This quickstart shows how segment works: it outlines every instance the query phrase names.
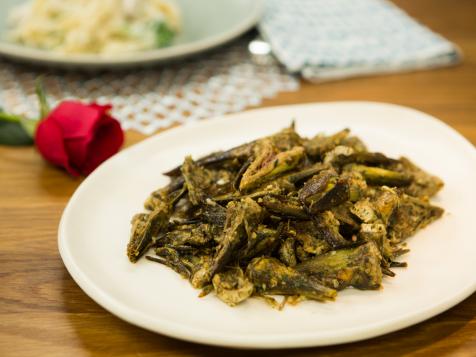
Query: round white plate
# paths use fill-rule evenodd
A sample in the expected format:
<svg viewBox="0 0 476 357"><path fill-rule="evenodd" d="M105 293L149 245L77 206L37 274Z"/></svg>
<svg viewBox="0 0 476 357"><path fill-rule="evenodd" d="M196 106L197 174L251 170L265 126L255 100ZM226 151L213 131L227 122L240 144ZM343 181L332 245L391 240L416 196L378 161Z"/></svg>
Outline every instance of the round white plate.
<svg viewBox="0 0 476 357"><path fill-rule="evenodd" d="M147 51L105 55L82 55L62 54L28 47L12 43L4 39L7 27L7 17L10 9L24 0L0 0L0 55L23 61L69 68L110 69L152 64L191 55L220 45L242 34L255 25L261 14L264 0L175 0L181 12L183 27L181 32L171 46Z"/></svg>
<svg viewBox="0 0 476 357"><path fill-rule="evenodd" d="M133 324L173 337L207 344L248 348L278 348L328 345L360 340L397 330L429 318L457 304L476 290L476 226L474 220L476 169L476 151L472 145L452 129L433 117L415 110L394 105L365 102L336 102L328 103L277 107L250 111L179 127L150 138L120 153L103 164L84 181L73 195L63 214L59 228L59 249L66 267L79 286L94 300L112 313ZM433 201L446 209L446 215L408 240L411 252L405 256L409 268L395 269L397 277L384 279L383 289L376 291L347 290L340 293L335 302L321 303L309 301L277 311L256 298L231 309L212 294L200 299L189 283L167 267L142 259L136 264L129 263L125 253L129 236L131 216L142 210L142 203L150 192L169 182L161 173L180 163L184 156L191 153L195 158L215 150L224 149L274 132L289 125L292 118L296 119L297 130L301 135L311 136L321 131L329 133L348 127L365 141L371 150L381 151L395 157L406 155L424 168L441 177L446 185Z"/></svg>

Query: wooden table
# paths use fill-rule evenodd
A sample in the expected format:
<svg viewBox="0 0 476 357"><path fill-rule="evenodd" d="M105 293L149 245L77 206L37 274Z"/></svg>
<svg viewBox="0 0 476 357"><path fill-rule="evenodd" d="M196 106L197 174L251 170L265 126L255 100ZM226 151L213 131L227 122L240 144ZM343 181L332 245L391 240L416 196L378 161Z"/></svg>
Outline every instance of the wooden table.
<svg viewBox="0 0 476 357"><path fill-rule="evenodd" d="M44 163L33 148L0 148L0 356L44 355L57 356L102 354L126 356L133 355L161 355L165 356L216 355L240 356L243 352L210 347L175 340L134 327L110 314L90 299L73 281L64 267L57 249L57 227L62 212L69 198L81 181L70 178L63 172ZM402 0L397 3L425 24L460 45L465 54L465 62L457 67L431 71L369 78L363 78L318 85L303 83L300 91L280 94L275 98L264 102L263 106L321 101L350 100L366 100L388 102L409 106L429 113L445 121L476 144L476 2L471 0ZM476 355L476 295L474 294L459 305L440 315L417 325L392 334L362 342L323 348L275 351L274 355L370 355L413 355L432 354L436 356L449 355ZM127 147L141 140L143 136L129 131L127 135ZM248 351L247 355L262 356L262 352Z"/></svg>

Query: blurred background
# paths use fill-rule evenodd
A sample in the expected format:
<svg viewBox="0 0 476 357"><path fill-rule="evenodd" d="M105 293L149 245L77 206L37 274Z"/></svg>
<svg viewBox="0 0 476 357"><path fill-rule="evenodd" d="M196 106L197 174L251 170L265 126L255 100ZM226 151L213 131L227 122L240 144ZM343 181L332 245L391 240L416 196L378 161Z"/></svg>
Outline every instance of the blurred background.
<svg viewBox="0 0 476 357"><path fill-rule="evenodd" d="M471 1L459 1L457 7L449 1L439 0L433 1L337 0L189 1L142 0L72 1L42 0L30 1L6 0L1 4L0 29L3 33L0 52L6 58L0 62L0 102L3 109L20 115L33 116L38 111L34 87L35 79L42 76L45 88L53 103L66 98L112 104L114 115L121 121L122 127L146 135L174 125L261 105L334 100L374 100L416 106L425 111L429 102L441 106L450 99L445 94L452 82L458 81L458 88L471 83L475 72L469 70L473 60L469 52L462 68L450 68L461 63L466 47L472 49L474 30ZM266 101L277 97L279 101Z"/></svg>

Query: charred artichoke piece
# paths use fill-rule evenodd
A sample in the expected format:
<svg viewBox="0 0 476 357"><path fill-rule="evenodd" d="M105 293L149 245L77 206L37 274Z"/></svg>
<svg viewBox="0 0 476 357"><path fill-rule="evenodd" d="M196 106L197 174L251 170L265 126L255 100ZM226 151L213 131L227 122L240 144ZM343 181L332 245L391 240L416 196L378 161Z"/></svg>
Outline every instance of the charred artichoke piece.
<svg viewBox="0 0 476 357"><path fill-rule="evenodd" d="M328 210L341 204L349 200L350 196L350 188L348 182L341 179L335 183L335 184L330 190L322 195L318 200L314 201L313 200L308 204L308 208L311 213L316 213Z"/></svg>
<svg viewBox="0 0 476 357"><path fill-rule="evenodd" d="M200 215L203 220L208 223L222 227L224 226L226 218L226 208L211 200L206 200L206 204L202 205L200 211Z"/></svg>
<svg viewBox="0 0 476 357"><path fill-rule="evenodd" d="M404 157L401 157L398 162L394 164L393 168L397 171L401 172L413 178L411 184L404 189L406 193L412 196L419 197L431 197L435 195L444 185L443 181L439 178L426 172L420 168L408 159Z"/></svg>
<svg viewBox="0 0 476 357"><path fill-rule="evenodd" d="M356 153L368 151L366 146L364 142L359 138L356 136L347 136L347 137L341 140L340 143L342 145L348 146L352 148L353 148Z"/></svg>
<svg viewBox="0 0 476 357"><path fill-rule="evenodd" d="M359 229L359 224L350 210L354 205L350 202L345 202L345 203L331 209L331 211L335 218L339 221L340 225L339 229L340 231L344 230L349 234L341 233L345 236L352 236L352 232L353 232Z"/></svg>
<svg viewBox="0 0 476 357"><path fill-rule="evenodd" d="M263 225L259 225L254 232L251 233L246 244L240 253L240 262L246 262L259 255L264 255L271 254L274 248L278 242L279 236L278 230L270 229Z"/></svg>
<svg viewBox="0 0 476 357"><path fill-rule="evenodd" d="M413 235L418 230L426 226L443 215L444 211L442 208L432 205L426 199L417 198L404 194L400 197L399 204L391 218L389 224L389 237L392 242L396 243L400 242Z"/></svg>
<svg viewBox="0 0 476 357"><path fill-rule="evenodd" d="M252 163L253 161L250 157L240 168L234 179L233 184L233 188L237 191L239 191L240 183L243 176L243 175Z"/></svg>
<svg viewBox="0 0 476 357"><path fill-rule="evenodd" d="M381 153L377 152L355 152L355 150L347 155L340 154L334 159L333 163L341 166L352 163L373 166L383 166L385 167L394 165L400 161L388 157Z"/></svg>
<svg viewBox="0 0 476 357"><path fill-rule="evenodd" d="M349 183L347 179L339 179L334 170L325 170L313 177L304 184L303 188L299 191L298 196L303 205L306 207L308 212L314 214L324 211L341 204L349 199L351 193Z"/></svg>
<svg viewBox="0 0 476 357"><path fill-rule="evenodd" d="M163 232L167 226L170 214L168 205L162 204L149 214L140 214L133 217L132 221L131 236L127 248L127 253L128 257L131 262L136 262L144 253L148 249L153 238L158 236L159 232Z"/></svg>
<svg viewBox="0 0 476 357"><path fill-rule="evenodd" d="M259 199L260 198L268 195L275 196L280 196L287 195L291 193L295 192L296 188L293 183L288 180L287 176L283 176L262 184L249 190L246 193L237 191L227 194L213 197L213 200L220 204L234 200L239 200L245 198Z"/></svg>
<svg viewBox="0 0 476 357"><path fill-rule="evenodd" d="M331 246L323 239L319 235L318 237L319 232L316 228L315 222L311 221L303 221L299 222L296 222L286 231L287 235L295 240L295 248L296 256L299 260L303 260L302 258L306 257L321 254L330 250L331 250Z"/></svg>
<svg viewBox="0 0 476 357"><path fill-rule="evenodd" d="M291 237L287 237L282 243L279 249L279 258L284 264L288 266L293 267L297 264L297 260L295 250L295 239Z"/></svg>
<svg viewBox="0 0 476 357"><path fill-rule="evenodd" d="M205 204L210 197L230 192L232 188L233 181L231 173L226 170L208 170L196 164L189 155L185 160L181 168L190 201L194 205Z"/></svg>
<svg viewBox="0 0 476 357"><path fill-rule="evenodd" d="M193 286L200 288L209 283L213 275L221 270L231 260L238 249L252 233L252 232L262 220L263 210L256 202L249 198L246 198L238 202L232 201L227 205L227 209L225 226L222 235L216 254L210 266L206 266L195 273L192 279Z"/></svg>
<svg viewBox="0 0 476 357"><path fill-rule="evenodd" d="M354 202L358 201L358 200L366 195L368 191L368 187L366 182L364 178L361 173L355 172L344 172L340 174L340 179L345 181L348 185L349 191L349 201Z"/></svg>
<svg viewBox="0 0 476 357"><path fill-rule="evenodd" d="M367 186L365 181L361 175L357 173L345 173L339 176L332 170L324 170L306 182L302 189L299 192L299 198L303 204L307 207L308 212L315 214L330 209L348 201L355 201L364 195Z"/></svg>
<svg viewBox="0 0 476 357"><path fill-rule="evenodd" d="M346 157L348 157L354 153L353 149L349 147L341 145L340 145L338 146L337 146L333 149L325 153L323 162L326 164L331 164L334 166L339 165L341 160L345 160Z"/></svg>
<svg viewBox="0 0 476 357"><path fill-rule="evenodd" d="M331 247L327 241L323 239L317 237L309 233L296 233L296 241L300 243L299 249L300 247L306 253L313 255L318 255L328 251Z"/></svg>
<svg viewBox="0 0 476 357"><path fill-rule="evenodd" d="M342 143L349 135L350 131L349 129L345 129L330 136L326 136L321 134L316 135L315 137L305 142L304 146L308 155L312 157L320 157L325 153L331 150Z"/></svg>
<svg viewBox="0 0 476 357"><path fill-rule="evenodd" d="M202 202L205 202L207 195L205 189L212 184L212 178L210 174L206 170L195 163L190 156L187 156L181 168L188 190L189 197L192 204L197 205Z"/></svg>
<svg viewBox="0 0 476 357"><path fill-rule="evenodd" d="M361 173L367 182L368 184L377 185L384 185L392 187L396 187L407 186L412 182L412 178L407 174L377 167L371 167L363 165L353 164L349 164L351 165L346 165L344 169L350 171L355 171Z"/></svg>
<svg viewBox="0 0 476 357"><path fill-rule="evenodd" d="M372 223L363 223L359 232L359 236L362 240L370 242L374 242L378 248L382 256L391 261L394 257L394 250L398 250L398 248L392 248L388 239L387 238L387 234L386 225L379 221Z"/></svg>
<svg viewBox="0 0 476 357"><path fill-rule="evenodd" d="M261 185L266 182L271 180L284 173L296 167L304 156L304 150L301 146L296 146L287 151L279 152L273 144L268 140L264 140L256 147L256 159L252 162L244 173L239 186L240 191L246 191Z"/></svg>
<svg viewBox="0 0 476 357"><path fill-rule="evenodd" d="M293 184L298 183L311 177L326 169L327 169L331 168L327 165L319 162L297 172L292 173L285 176L284 178Z"/></svg>
<svg viewBox="0 0 476 357"><path fill-rule="evenodd" d="M210 228L208 224L196 224L194 225L185 225L178 228L178 229L167 232L158 244L165 245L178 246L182 246L186 245L198 247L206 245L213 240L212 236L209 234Z"/></svg>
<svg viewBox="0 0 476 357"><path fill-rule="evenodd" d="M399 198L398 194L396 190L388 187L383 186L382 188L378 190L372 201L373 206L378 215L385 225L387 225L392 214L397 207L399 203Z"/></svg>
<svg viewBox="0 0 476 357"><path fill-rule="evenodd" d="M230 268L220 273L215 274L212 279L213 287L218 298L230 306L235 306L248 298L253 294L254 288L253 284L244 276L242 269L238 267Z"/></svg>
<svg viewBox="0 0 476 357"><path fill-rule="evenodd" d="M295 130L294 121L290 126L276 133L264 138L271 141L273 145L277 147L279 151L284 151L289 150L297 146L302 146L302 139L299 135Z"/></svg>
<svg viewBox="0 0 476 357"><path fill-rule="evenodd" d="M189 279L191 275L191 272L187 266L180 258L179 253L174 249L167 247L160 247L155 250L157 257L150 256L146 256L146 259L163 264L171 268L183 277Z"/></svg>
<svg viewBox="0 0 476 357"><path fill-rule="evenodd" d="M349 156L349 163L352 162L359 164L381 166L379 165L385 166L393 164L399 161L388 157L381 153L377 152L357 152Z"/></svg>
<svg viewBox="0 0 476 357"><path fill-rule="evenodd" d="M333 248L337 248L344 247L353 243L348 241L340 234L339 230L340 222L336 219L331 211L326 211L321 213L315 218L316 236L321 239L325 241Z"/></svg>
<svg viewBox="0 0 476 357"><path fill-rule="evenodd" d="M267 195L281 195L286 193L286 191L289 187L289 183L284 180L277 179L269 183L265 183L264 185L257 187L253 189L248 193L244 194L239 192L235 192L228 194L217 196L213 198L216 202L222 203L237 200L246 198L257 199Z"/></svg>
<svg viewBox="0 0 476 357"><path fill-rule="evenodd" d="M382 220L385 225L387 225L391 216L399 203L399 196L396 190L385 186L383 186L374 192L372 196L360 200L353 205L350 210L356 216L364 223L369 223L374 222L379 219Z"/></svg>
<svg viewBox="0 0 476 357"><path fill-rule="evenodd" d="M336 172L332 169L328 169L320 172L307 181L304 185L299 191L298 196L300 201L305 204L310 200L315 197L320 198L323 194L331 189L335 184L337 180L338 176Z"/></svg>
<svg viewBox="0 0 476 357"><path fill-rule="evenodd" d="M252 259L246 270L246 274L253 284L257 293L266 294L295 295L301 295L307 298L321 301L334 299L336 295L336 291L321 284L316 280L290 267L288 267L275 258L263 257Z"/></svg>
<svg viewBox="0 0 476 357"><path fill-rule="evenodd" d="M307 275L315 277L325 285L340 290L346 287L351 286L360 289L376 289L380 287L382 279L382 272L380 266L382 257L376 245L372 242L368 242L355 248L350 248L333 251L327 253L306 261L296 266L296 270Z"/></svg>
<svg viewBox="0 0 476 357"><path fill-rule="evenodd" d="M369 198L365 198L361 200L360 200L353 205L350 209L353 214L361 221L365 223L375 222L378 218L377 214L374 207Z"/></svg>
<svg viewBox="0 0 476 357"><path fill-rule="evenodd" d="M301 219L309 219L307 212L303 208L301 204L298 199L293 197L271 196L265 196L258 201L258 202L268 209L268 210L281 216L294 218Z"/></svg>

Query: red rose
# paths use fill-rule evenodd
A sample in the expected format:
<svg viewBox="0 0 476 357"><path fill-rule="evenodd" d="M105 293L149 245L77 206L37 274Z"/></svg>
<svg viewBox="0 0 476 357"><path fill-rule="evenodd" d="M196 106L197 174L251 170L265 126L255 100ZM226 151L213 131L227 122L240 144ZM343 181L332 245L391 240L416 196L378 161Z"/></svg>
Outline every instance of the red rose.
<svg viewBox="0 0 476 357"><path fill-rule="evenodd" d="M119 122L108 114L111 106L103 106L95 104L85 104L75 101L63 101L44 118L38 125L35 136L36 146L46 160L67 170L71 175L76 176L80 174L87 175L103 162L117 152L124 142L124 135Z"/></svg>

